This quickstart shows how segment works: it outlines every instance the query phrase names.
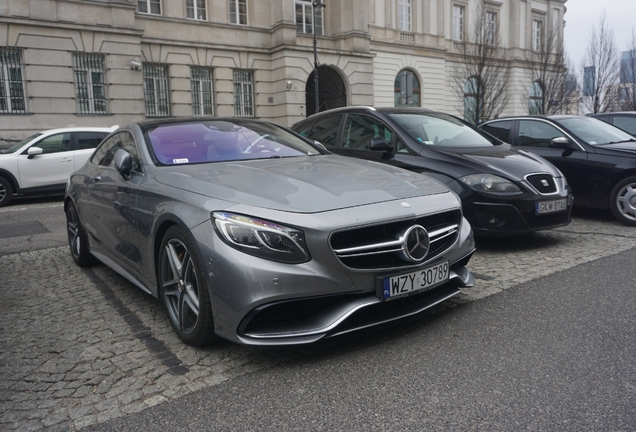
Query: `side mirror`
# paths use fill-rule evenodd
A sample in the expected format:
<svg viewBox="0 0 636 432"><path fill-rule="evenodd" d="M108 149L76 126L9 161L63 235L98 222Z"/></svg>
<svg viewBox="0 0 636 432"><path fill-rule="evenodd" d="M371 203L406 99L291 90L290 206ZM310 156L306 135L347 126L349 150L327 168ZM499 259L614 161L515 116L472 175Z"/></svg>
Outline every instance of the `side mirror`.
<svg viewBox="0 0 636 432"><path fill-rule="evenodd" d="M569 140L565 137L557 137L552 139L549 145L552 148L569 149L572 147Z"/></svg>
<svg viewBox="0 0 636 432"><path fill-rule="evenodd" d="M313 140L313 143L322 150L329 152L325 145L320 142L316 140Z"/></svg>
<svg viewBox="0 0 636 432"><path fill-rule="evenodd" d="M130 178L132 169L132 158L130 154L126 150L122 149L118 149L115 153L113 157L113 161L115 169L123 176L126 180Z"/></svg>
<svg viewBox="0 0 636 432"><path fill-rule="evenodd" d="M370 150L375 151L382 151L389 152L393 150L393 147L387 142L385 138L379 137L375 138L373 138L370 142Z"/></svg>
<svg viewBox="0 0 636 432"><path fill-rule="evenodd" d="M29 148L27 152L28 156L28 159L32 159L35 156L43 153L43 149L39 147L33 146Z"/></svg>

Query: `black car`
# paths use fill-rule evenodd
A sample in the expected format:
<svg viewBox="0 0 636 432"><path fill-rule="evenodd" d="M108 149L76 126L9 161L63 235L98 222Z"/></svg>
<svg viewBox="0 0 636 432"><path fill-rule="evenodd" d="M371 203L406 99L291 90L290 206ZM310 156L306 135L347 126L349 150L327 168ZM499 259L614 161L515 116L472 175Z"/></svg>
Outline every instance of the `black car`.
<svg viewBox="0 0 636 432"><path fill-rule="evenodd" d="M500 139L508 142L519 149L524 149L540 155L554 164L565 176L573 191L576 206L603 208L610 208L617 219L625 225L636 226L636 138L616 127L597 119L584 116L556 115L554 116L528 116L512 117L485 122L480 127Z"/></svg>
<svg viewBox="0 0 636 432"><path fill-rule="evenodd" d="M636 136L636 111L627 111L625 112L614 112L594 114L587 114L587 116L597 118L613 125L631 134L632 135Z"/></svg>
<svg viewBox="0 0 636 432"><path fill-rule="evenodd" d="M304 136L321 143L331 151L347 156L376 161L430 175L454 190L461 198L465 216L471 224L476 235L487 236L501 236L516 235L566 225L570 222L572 199L569 187L559 170L541 158L531 153L517 150L462 120L451 115L424 108L393 108L345 107L315 114L294 125L292 129Z"/></svg>

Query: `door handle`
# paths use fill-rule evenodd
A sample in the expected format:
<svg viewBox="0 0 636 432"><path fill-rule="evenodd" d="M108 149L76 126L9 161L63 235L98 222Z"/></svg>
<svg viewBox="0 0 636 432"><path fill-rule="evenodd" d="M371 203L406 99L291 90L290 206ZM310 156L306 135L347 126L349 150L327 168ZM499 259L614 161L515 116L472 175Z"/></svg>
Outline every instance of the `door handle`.
<svg viewBox="0 0 636 432"><path fill-rule="evenodd" d="M69 158L65 158L60 160L62 162L72 162L73 159Z"/></svg>

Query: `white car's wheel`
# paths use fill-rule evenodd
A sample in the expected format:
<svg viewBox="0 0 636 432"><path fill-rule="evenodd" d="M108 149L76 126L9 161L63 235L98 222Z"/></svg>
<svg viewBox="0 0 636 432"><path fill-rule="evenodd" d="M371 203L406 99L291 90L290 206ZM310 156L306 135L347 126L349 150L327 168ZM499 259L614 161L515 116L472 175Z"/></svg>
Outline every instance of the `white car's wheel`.
<svg viewBox="0 0 636 432"><path fill-rule="evenodd" d="M8 205L12 199L13 189L9 181L2 177L0 177L0 207Z"/></svg>

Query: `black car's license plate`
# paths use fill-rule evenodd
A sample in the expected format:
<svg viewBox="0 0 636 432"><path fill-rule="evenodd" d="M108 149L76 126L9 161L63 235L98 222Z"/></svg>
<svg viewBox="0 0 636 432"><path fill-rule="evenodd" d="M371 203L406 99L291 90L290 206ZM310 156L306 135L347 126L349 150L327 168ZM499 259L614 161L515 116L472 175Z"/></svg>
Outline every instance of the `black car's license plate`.
<svg viewBox="0 0 636 432"><path fill-rule="evenodd" d="M539 215L540 214L552 213L557 212L563 211L567 209L567 198L562 199L549 201L539 201L535 202L535 214Z"/></svg>
<svg viewBox="0 0 636 432"><path fill-rule="evenodd" d="M389 300L412 292L426 290L442 283L449 279L449 262L446 261L439 264L414 272L398 275L383 278L382 283L381 299L385 300Z"/></svg>

